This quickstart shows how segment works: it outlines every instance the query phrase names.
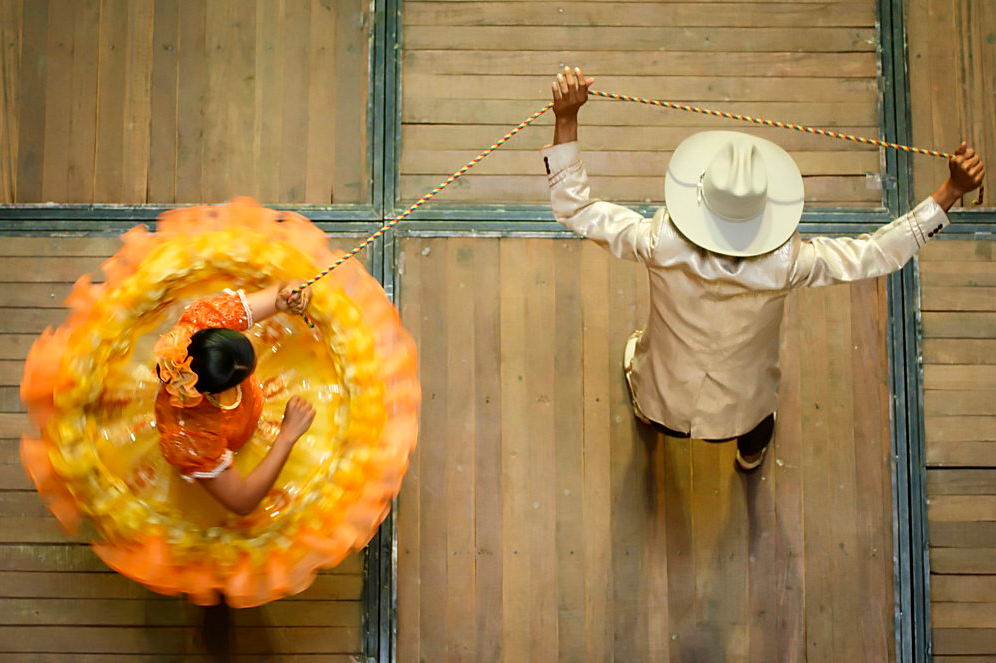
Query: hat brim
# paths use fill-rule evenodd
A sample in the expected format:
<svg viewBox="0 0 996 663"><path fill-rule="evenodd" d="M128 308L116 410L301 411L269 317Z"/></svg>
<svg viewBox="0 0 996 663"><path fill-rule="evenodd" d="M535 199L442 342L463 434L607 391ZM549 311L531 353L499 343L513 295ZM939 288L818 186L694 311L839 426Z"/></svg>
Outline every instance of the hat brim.
<svg viewBox="0 0 996 663"><path fill-rule="evenodd" d="M707 250L730 256L747 257L770 252L785 243L796 229L804 207L804 186L798 167L786 151L771 141L732 131L708 131L696 134L684 140L675 151L669 163L665 179L665 199L668 212L677 229L690 241ZM713 213L698 196L698 184L700 176L723 144L744 137L757 146L764 161L768 179L767 200L764 211L754 218L742 221L731 221Z"/></svg>

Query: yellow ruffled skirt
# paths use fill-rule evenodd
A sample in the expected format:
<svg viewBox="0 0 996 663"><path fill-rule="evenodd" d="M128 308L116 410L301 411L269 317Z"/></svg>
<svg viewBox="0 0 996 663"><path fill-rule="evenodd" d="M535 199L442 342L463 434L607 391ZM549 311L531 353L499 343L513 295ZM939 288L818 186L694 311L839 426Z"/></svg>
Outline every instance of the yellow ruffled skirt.
<svg viewBox="0 0 996 663"><path fill-rule="evenodd" d="M224 206L177 209L161 216L155 234L138 227L125 234L123 247L103 266L106 282L95 286L85 277L77 282L66 304L71 311L61 327L45 331L30 350L20 391L40 435L22 438L21 461L54 515L68 532L78 533L81 521L91 522L96 553L111 567L161 594L186 594L198 604L217 603L220 592L234 608L258 605L308 588L317 570L337 565L346 555L365 546L385 517L398 491L417 437L420 396L414 343L380 285L354 260L348 260L314 285L309 313L314 329L299 318L279 314L246 332L257 350L257 374L268 397L255 435L237 452L235 465L245 474L267 453L288 397L298 393L317 406L314 425L295 447L272 490L254 512L242 518L223 509L197 484L186 484L162 456L154 419L154 401L159 388L152 348L160 333L170 328L188 302L227 287L254 290L284 278L310 278L335 260L324 233L300 215L266 209L245 198Z"/></svg>

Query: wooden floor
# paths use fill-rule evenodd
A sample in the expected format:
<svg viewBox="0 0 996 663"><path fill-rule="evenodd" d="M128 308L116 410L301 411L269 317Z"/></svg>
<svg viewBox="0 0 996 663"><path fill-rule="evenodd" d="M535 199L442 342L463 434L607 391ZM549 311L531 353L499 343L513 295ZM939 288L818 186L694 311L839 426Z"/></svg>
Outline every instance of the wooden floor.
<svg viewBox="0 0 996 663"><path fill-rule="evenodd" d="M774 446L761 472L748 478L733 471L733 446L665 438L634 422L621 369L623 342L646 316L646 278L636 265L615 260L592 244L571 239L409 238L401 240L400 307L405 324L419 342L424 407L420 443L399 498L398 662L622 661L889 661L895 659L885 282L803 291L790 297L783 339L783 385Z"/></svg>
<svg viewBox="0 0 996 663"><path fill-rule="evenodd" d="M352 663L362 648L363 555L353 556L334 569L320 574L314 585L300 596L253 609L234 611L198 608L178 599L162 597L109 570L83 540L66 540L45 508L19 463L19 436L30 428L18 395L23 362L32 341L45 326L59 324L65 312L59 307L78 275L92 271L100 281L99 265L121 245L117 238L4 238L0 243L0 661L15 663L124 663L217 660ZM355 240L347 237L339 244L352 246Z"/></svg>
<svg viewBox="0 0 996 663"><path fill-rule="evenodd" d="M943 241L929 243L919 258L923 326L924 408L927 458L927 487L931 578L931 614L934 660L940 663L954 663L996 660L996 297L996 241Z"/></svg>

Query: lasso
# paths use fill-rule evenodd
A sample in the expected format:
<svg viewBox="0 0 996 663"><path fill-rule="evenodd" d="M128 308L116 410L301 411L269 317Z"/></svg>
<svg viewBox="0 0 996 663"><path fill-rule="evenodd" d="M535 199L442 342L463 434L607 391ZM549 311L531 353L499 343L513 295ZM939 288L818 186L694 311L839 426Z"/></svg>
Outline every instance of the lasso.
<svg viewBox="0 0 996 663"><path fill-rule="evenodd" d="M953 154L875 139L862 137L801 125L786 123L705 108L673 103L667 101L637 97L593 90L588 90L589 95L620 101L626 101L742 121L777 128L790 129L822 136L929 156L948 159L953 158ZM295 288L294 292L298 292L311 285L354 256L423 205L551 108L554 104L548 103L535 112L443 181L397 216L387 222L373 234L305 283ZM982 205L984 197L984 186L980 186L974 205Z"/></svg>

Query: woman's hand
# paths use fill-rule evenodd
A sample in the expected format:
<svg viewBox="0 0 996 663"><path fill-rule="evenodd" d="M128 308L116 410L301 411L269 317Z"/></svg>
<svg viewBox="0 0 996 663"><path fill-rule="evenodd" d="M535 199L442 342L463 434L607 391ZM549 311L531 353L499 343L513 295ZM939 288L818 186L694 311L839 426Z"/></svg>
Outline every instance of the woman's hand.
<svg viewBox="0 0 996 663"><path fill-rule="evenodd" d="M279 311L292 313L296 315L302 315L307 310L312 294L310 286L299 291L295 290L300 286L306 282L299 279L295 279L282 282L278 291L275 302L276 309Z"/></svg>
<svg viewBox="0 0 996 663"><path fill-rule="evenodd" d="M292 396L286 406L277 441L282 441L286 444L293 444L310 428L315 416L315 410L309 402L298 396Z"/></svg>

